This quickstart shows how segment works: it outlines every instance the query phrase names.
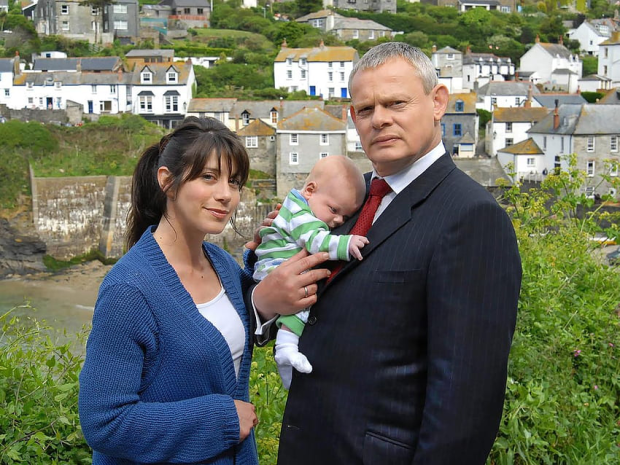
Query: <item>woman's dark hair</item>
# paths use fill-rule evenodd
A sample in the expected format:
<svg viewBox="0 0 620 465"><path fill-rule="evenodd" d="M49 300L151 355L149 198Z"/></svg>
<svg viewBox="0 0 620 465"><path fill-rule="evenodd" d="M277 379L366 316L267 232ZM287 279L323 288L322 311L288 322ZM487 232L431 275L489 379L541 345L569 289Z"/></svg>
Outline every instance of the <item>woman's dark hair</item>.
<svg viewBox="0 0 620 465"><path fill-rule="evenodd" d="M147 148L140 158L133 174L131 206L128 217L128 225L126 244L128 250L137 242L148 227L158 223L166 213L166 191L176 192L182 184L197 178L202 174L208 159L212 156L217 157L219 168L223 160L228 167L231 179L237 179L242 187L247 180L249 172L249 160L246 150L237 136L221 122L213 118L199 118L191 116L186 118L173 132L163 137L160 142ZM157 181L157 170L164 165L171 173L172 181L162 189Z"/></svg>

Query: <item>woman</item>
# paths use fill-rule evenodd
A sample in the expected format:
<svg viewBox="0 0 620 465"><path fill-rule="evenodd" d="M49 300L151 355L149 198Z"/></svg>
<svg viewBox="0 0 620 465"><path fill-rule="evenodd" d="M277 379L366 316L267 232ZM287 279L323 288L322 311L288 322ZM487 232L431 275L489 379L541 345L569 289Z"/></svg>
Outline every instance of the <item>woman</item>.
<svg viewBox="0 0 620 465"><path fill-rule="evenodd" d="M203 240L206 234L219 234L232 217L240 200L240 191L248 177L249 163L246 151L236 136L218 120L189 117L173 132L145 151L134 172L128 235L128 252L112 269L102 283L95 309L84 366L80 376L79 410L83 434L93 450L93 464L179 463L258 464L258 458L252 429L258 422L253 405L249 403L249 379L252 345L250 316L244 304L244 293L252 282L251 270L242 270L228 253Z"/></svg>

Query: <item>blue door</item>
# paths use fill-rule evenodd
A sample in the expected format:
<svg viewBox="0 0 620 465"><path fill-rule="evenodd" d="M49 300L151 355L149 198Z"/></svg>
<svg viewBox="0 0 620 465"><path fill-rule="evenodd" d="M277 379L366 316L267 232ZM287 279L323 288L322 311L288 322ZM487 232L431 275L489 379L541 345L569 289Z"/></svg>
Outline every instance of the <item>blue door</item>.
<svg viewBox="0 0 620 465"><path fill-rule="evenodd" d="M316 86L310 86L310 94L311 96L315 96L316 94Z"/></svg>
<svg viewBox="0 0 620 465"><path fill-rule="evenodd" d="M341 88L341 98L347 98L347 88Z"/></svg>
<svg viewBox="0 0 620 465"><path fill-rule="evenodd" d="M88 113L93 113L93 101L88 101Z"/></svg>

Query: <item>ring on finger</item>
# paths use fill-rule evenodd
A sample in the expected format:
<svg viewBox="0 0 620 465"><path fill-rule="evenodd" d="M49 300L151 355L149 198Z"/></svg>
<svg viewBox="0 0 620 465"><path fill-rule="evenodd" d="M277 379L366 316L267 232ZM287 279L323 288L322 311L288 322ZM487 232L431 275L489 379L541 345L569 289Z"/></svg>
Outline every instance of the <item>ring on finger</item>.
<svg viewBox="0 0 620 465"><path fill-rule="evenodd" d="M306 299L309 295L308 291L308 287L306 286L304 286L305 297Z"/></svg>

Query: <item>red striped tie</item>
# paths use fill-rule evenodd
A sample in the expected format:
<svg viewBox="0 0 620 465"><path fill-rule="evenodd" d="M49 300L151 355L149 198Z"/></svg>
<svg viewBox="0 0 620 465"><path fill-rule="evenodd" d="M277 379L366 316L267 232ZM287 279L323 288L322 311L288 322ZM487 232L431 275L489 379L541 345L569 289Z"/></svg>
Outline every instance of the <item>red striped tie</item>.
<svg viewBox="0 0 620 465"><path fill-rule="evenodd" d="M371 183L369 195L365 203L355 224L349 233L351 235L358 235L365 236L371 227L377 210L384 196L392 190L384 179L375 178ZM342 267L344 262L340 262L332 271L330 276L328 282L339 272Z"/></svg>

